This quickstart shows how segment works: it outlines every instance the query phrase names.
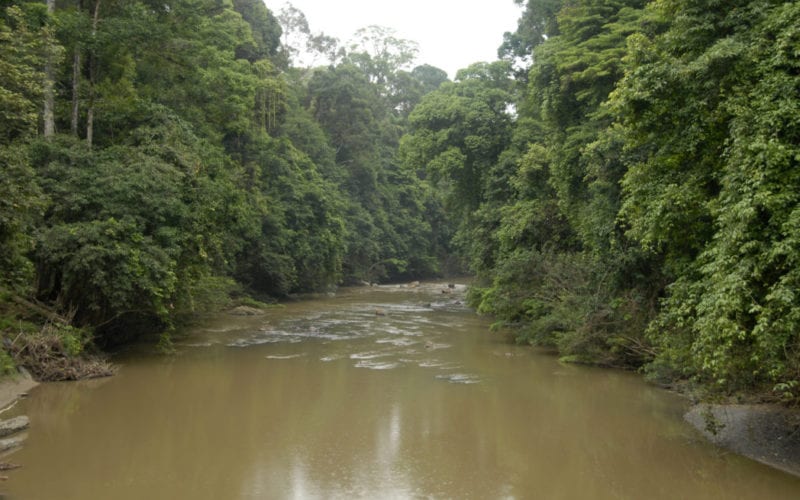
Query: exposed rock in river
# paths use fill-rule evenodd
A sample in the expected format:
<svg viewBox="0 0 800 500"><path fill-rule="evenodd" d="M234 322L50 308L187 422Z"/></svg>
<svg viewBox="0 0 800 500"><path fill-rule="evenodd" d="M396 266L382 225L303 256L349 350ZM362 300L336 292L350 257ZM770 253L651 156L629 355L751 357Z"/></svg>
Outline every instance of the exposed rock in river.
<svg viewBox="0 0 800 500"><path fill-rule="evenodd" d="M29 421L28 417L24 416L19 416L6 420L0 421L0 437L5 437L15 433L19 432L28 428L29 426Z"/></svg>
<svg viewBox="0 0 800 500"><path fill-rule="evenodd" d="M38 384L33 380L29 373L23 369L20 369L20 373L16 375L7 377L0 381L0 410L7 408L11 405L21 396L25 394Z"/></svg>
<svg viewBox="0 0 800 500"><path fill-rule="evenodd" d="M248 306L239 306L229 311L230 314L238 316L250 316L263 315L264 311L260 309Z"/></svg>
<svg viewBox="0 0 800 500"><path fill-rule="evenodd" d="M21 437L9 438L4 439L0 439L0 453L1 453L21 447L25 440L26 435Z"/></svg>
<svg viewBox="0 0 800 500"><path fill-rule="evenodd" d="M700 431L711 442L752 459L800 477L800 412L772 405L715 405L701 404L695 406L685 415L685 419Z"/></svg>

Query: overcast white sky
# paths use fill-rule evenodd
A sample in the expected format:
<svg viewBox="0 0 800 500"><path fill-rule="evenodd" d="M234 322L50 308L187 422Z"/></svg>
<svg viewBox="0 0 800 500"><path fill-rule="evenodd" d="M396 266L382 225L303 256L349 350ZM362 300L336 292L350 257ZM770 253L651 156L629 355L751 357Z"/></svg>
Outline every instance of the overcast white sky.
<svg viewBox="0 0 800 500"><path fill-rule="evenodd" d="M393 28L398 37L416 41L420 49L416 64L426 63L446 70L452 79L456 71L478 61L492 61L497 59L497 49L502 42L504 31L515 31L521 9L511 0L394 0L390 1L370 0L288 0L305 14L312 32L322 31L345 42L349 40L356 30L371 25L378 25ZM266 0L267 5L276 15L284 5L284 0Z"/></svg>

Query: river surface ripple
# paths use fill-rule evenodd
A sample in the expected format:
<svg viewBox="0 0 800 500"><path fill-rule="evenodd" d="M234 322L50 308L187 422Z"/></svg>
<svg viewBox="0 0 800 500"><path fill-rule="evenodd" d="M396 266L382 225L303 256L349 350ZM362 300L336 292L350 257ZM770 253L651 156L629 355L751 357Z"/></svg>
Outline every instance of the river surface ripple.
<svg viewBox="0 0 800 500"><path fill-rule="evenodd" d="M562 364L552 356L510 343L506 334L489 332L490 319L479 317L463 305L465 287L432 282L417 287L385 286L342 290L334 296L298 301L268 310L264 316L239 317L226 314L211 317L179 337L175 356L161 356L147 346L119 355L120 372L113 378L76 383L41 384L12 411L30 416L31 426L24 447L4 459L21 465L2 486L5 498L26 499L474 498L479 499L800 499L800 480L708 444L681 418L687 404L679 397L644 383L637 374Z"/></svg>

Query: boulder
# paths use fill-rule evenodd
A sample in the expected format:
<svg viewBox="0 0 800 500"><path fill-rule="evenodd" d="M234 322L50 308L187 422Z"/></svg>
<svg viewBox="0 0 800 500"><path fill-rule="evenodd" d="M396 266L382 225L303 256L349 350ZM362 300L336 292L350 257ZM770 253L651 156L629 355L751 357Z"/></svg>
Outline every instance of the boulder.
<svg viewBox="0 0 800 500"><path fill-rule="evenodd" d="M0 453L1 453L21 447L24 442L24 437L18 437L12 438L0 439Z"/></svg>
<svg viewBox="0 0 800 500"><path fill-rule="evenodd" d="M248 306L239 306L229 311L231 315L242 316L250 316L263 315L264 311L263 310Z"/></svg>
<svg viewBox="0 0 800 500"><path fill-rule="evenodd" d="M765 464L800 477L800 411L767 404L755 405L729 404L700 404L693 407L683 417L702 433L705 438L717 445Z"/></svg>
<svg viewBox="0 0 800 500"><path fill-rule="evenodd" d="M27 416L19 416L6 420L0 421L0 438L8 436L29 428L29 420Z"/></svg>

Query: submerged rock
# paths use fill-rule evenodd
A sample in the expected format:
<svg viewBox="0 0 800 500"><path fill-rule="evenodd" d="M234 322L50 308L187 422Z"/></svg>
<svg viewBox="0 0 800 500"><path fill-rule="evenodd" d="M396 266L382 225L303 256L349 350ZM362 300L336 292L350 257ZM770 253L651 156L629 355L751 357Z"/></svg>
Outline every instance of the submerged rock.
<svg viewBox="0 0 800 500"><path fill-rule="evenodd" d="M475 384L480 383L480 379L477 375L465 373L453 373L447 374L436 375L435 379L445 380L451 383L456 384Z"/></svg>

